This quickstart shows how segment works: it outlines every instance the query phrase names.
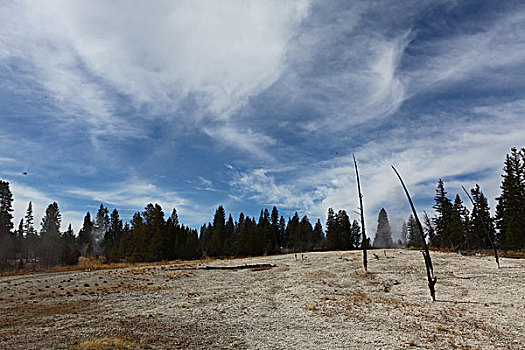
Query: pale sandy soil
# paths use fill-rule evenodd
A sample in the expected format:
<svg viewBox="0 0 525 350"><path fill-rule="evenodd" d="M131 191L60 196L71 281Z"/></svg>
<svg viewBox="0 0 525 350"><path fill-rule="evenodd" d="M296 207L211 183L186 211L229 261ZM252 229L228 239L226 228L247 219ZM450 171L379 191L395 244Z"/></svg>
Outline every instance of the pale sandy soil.
<svg viewBox="0 0 525 350"><path fill-rule="evenodd" d="M500 271L490 257L467 257L451 253L432 253L437 282L437 302L431 303L426 281L423 257L419 251L396 250L374 251L379 258L369 255L369 273L365 278L361 266L361 251L341 252L307 253L304 260L295 260L294 254L260 258L188 263L98 271L86 271L11 277L0 277L0 349L62 349L73 348L84 341L106 337L126 340L126 348L183 349L395 349L403 348L525 349L525 260L503 259ZM179 270L184 266L195 266L200 264L218 266L271 263L277 266L266 270Z"/></svg>

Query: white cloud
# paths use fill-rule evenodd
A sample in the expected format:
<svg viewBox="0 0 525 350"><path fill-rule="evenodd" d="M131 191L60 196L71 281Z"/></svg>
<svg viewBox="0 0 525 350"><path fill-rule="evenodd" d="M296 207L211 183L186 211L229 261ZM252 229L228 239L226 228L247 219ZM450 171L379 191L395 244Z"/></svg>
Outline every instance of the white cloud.
<svg viewBox="0 0 525 350"><path fill-rule="evenodd" d="M418 57L418 62L413 68L403 72L401 80L407 88L407 95L412 96L430 89L439 88L466 80L472 77L484 77L491 80L489 86L493 87L498 86L501 76L497 77L496 71L518 64L522 64L525 58L525 36L519 35L525 31L525 13L522 8L516 8L516 11L497 17L493 24L478 32L459 35L425 43L426 56Z"/></svg>
<svg viewBox="0 0 525 350"><path fill-rule="evenodd" d="M263 160L271 160L274 158L266 151L266 147L272 145L276 144L276 141L272 138L266 135L254 132L249 128L243 130L227 125L226 126L213 128L205 127L202 129L207 135L225 145L231 146L242 151L250 153L250 155Z"/></svg>
<svg viewBox="0 0 525 350"><path fill-rule="evenodd" d="M64 194L75 196L77 198L82 198L116 207L121 212L125 212L132 215L134 213L140 211L149 203L158 203L163 209L166 215L170 215L173 208L177 208L181 221L185 223L197 224L209 219L208 212L210 208L204 208L187 199L182 197L173 191L168 191L143 179L133 177L117 184L104 184L101 189L70 188L63 191Z"/></svg>
<svg viewBox="0 0 525 350"><path fill-rule="evenodd" d="M138 136L141 132L120 116L119 96L128 97L136 110L146 110L148 115L172 115L189 96L197 103L199 112L178 118L194 120L203 117L226 121L231 113L247 102L248 98L262 91L280 76L285 58L287 43L309 11L308 0L278 1L259 0L247 2L235 0L217 2L211 1L157 1L153 3L92 1L52 1L5 3L0 10L0 16L3 26L0 42L4 49L0 55L1 61L18 60L24 67L24 76L42 85L65 115L75 121L87 122L95 136L102 135Z"/></svg>

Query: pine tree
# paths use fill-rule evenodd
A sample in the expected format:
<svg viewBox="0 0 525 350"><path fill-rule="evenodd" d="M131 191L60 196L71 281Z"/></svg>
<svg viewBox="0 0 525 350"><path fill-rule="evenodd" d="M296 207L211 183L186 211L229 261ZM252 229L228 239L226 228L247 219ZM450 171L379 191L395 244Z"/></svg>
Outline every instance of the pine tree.
<svg viewBox="0 0 525 350"><path fill-rule="evenodd" d="M276 206L273 206L271 214L271 228L273 236L273 240L275 243L276 249L274 251L279 252L282 244L281 241L281 237L279 225L279 214L278 210Z"/></svg>
<svg viewBox="0 0 525 350"><path fill-rule="evenodd" d="M130 241L131 243L129 248L131 260L133 262L139 262L146 261L147 255L148 245L148 241L146 235L145 225L143 217L140 213L135 213L131 221L130 226Z"/></svg>
<svg viewBox="0 0 525 350"><path fill-rule="evenodd" d="M342 244L339 234L338 229L338 225L334 210L330 207L328 210L326 225L326 232L327 248L330 250L334 250L339 248Z"/></svg>
<svg viewBox="0 0 525 350"><path fill-rule="evenodd" d="M474 203L470 219L467 240L467 245L468 249L492 249L491 241L494 242L495 232L494 222L490 214L490 209L487 198L485 197L478 184L476 184L476 187L471 190L472 199ZM487 237L486 230L488 230L490 237Z"/></svg>
<svg viewBox="0 0 525 350"><path fill-rule="evenodd" d="M223 256L224 252L224 243L226 226L226 215L224 209L221 204L218 208L215 213L213 221L212 232L208 254L213 257Z"/></svg>
<svg viewBox="0 0 525 350"><path fill-rule="evenodd" d="M503 170L504 172L501 187L502 191L501 195L497 198L496 215L496 227L499 229L497 241L499 246L505 249L517 250L525 247L525 148L519 151L515 148L511 148L511 153L506 156Z"/></svg>
<svg viewBox="0 0 525 350"><path fill-rule="evenodd" d="M120 259L118 253L118 248L123 232L123 223L121 219L120 221L118 210L115 208L111 214L110 221L110 225L103 238L102 246L104 250L104 254L107 261L114 262L118 262Z"/></svg>
<svg viewBox="0 0 525 350"><path fill-rule="evenodd" d="M408 242L408 229L407 222L405 221L403 221L401 229L401 245L403 246L407 246Z"/></svg>
<svg viewBox="0 0 525 350"><path fill-rule="evenodd" d="M60 263L68 265L73 265L78 263L78 260L81 254L79 250L78 250L76 246L75 237L71 224L69 224L68 229L61 237L61 246L60 259Z"/></svg>
<svg viewBox="0 0 525 350"><path fill-rule="evenodd" d="M78 235L77 244L80 250L85 257L90 257L93 252L93 244L94 238L93 233L94 227L94 223L91 219L91 215L88 211L85 216L83 221L83 225ZM87 250L89 244L91 248Z"/></svg>
<svg viewBox="0 0 525 350"><path fill-rule="evenodd" d="M101 246L104 236L106 232L109 228L110 223L109 214L108 208L103 206L101 203L100 206L95 217L95 222L93 228L93 238L92 242L94 250L95 255L99 255L103 253L102 247Z"/></svg>
<svg viewBox="0 0 525 350"><path fill-rule="evenodd" d="M24 219L21 219L19 225L18 230L15 231L14 240L15 256L18 260L19 258L18 268L22 269L24 265L23 262L23 254L24 232Z"/></svg>
<svg viewBox="0 0 525 350"><path fill-rule="evenodd" d="M42 218L40 236L39 249L41 260L45 267L56 265L59 261L60 245L60 235L61 215L57 203L54 202L47 207L44 217Z"/></svg>
<svg viewBox="0 0 525 350"><path fill-rule="evenodd" d="M448 237L450 244L450 248L454 250L464 248L464 242L466 241L467 233L469 225L469 214L468 210L464 207L463 203L458 194L457 194L454 201L451 212L450 219L448 226Z"/></svg>
<svg viewBox="0 0 525 350"><path fill-rule="evenodd" d="M295 239L296 235L296 231L299 225L300 221L299 217L297 212L296 211L293 217L288 219L288 222L286 228L286 234L288 241L287 246L288 244L288 247L292 248L294 252L298 252L299 247L295 244L299 242Z"/></svg>
<svg viewBox="0 0 525 350"><path fill-rule="evenodd" d="M14 227L13 221L13 217L12 213L13 209L12 207L13 197L8 182L0 180L0 236L7 236L11 235Z"/></svg>
<svg viewBox="0 0 525 350"><path fill-rule="evenodd" d="M280 247L288 247L287 241L288 243L288 238L286 228L286 222L284 216L281 216L279 220L279 227Z"/></svg>
<svg viewBox="0 0 525 350"><path fill-rule="evenodd" d="M373 246L377 248L389 248L393 247L392 235L387 213L383 207L378 215L378 223L376 233L374 240Z"/></svg>
<svg viewBox="0 0 525 350"><path fill-rule="evenodd" d="M7 266L7 260L12 257L13 253L13 215L11 214L13 210L12 205L13 199L8 182L0 180L0 268Z"/></svg>
<svg viewBox="0 0 525 350"><path fill-rule="evenodd" d="M143 215L145 223L144 230L146 249L146 261L158 261L164 259L162 255L163 250L163 246L165 246L167 237L166 232L166 224L164 218L164 213L160 205L149 203L145 208Z"/></svg>
<svg viewBox="0 0 525 350"><path fill-rule="evenodd" d="M225 257L226 256L232 256L234 253L234 232L235 224L231 214L230 214L227 221L226 220L225 228L225 232L223 248Z"/></svg>
<svg viewBox="0 0 525 350"><path fill-rule="evenodd" d="M452 204L450 200L446 196L447 192L445 190L443 181L439 178L437 189L436 188L435 204L433 207L438 215L433 219L434 223L435 237L433 244L439 247L448 247L452 248L453 244L451 240L450 233L450 225L452 218Z"/></svg>
<svg viewBox="0 0 525 350"><path fill-rule="evenodd" d="M173 208L172 212L170 217L173 225L175 226L179 226L179 221L178 214L176 208Z"/></svg>
<svg viewBox="0 0 525 350"><path fill-rule="evenodd" d="M24 219L25 221L24 227L25 235L25 255L27 260L33 259L33 264L36 257L37 236L37 232L34 227L34 218L33 213L32 202L29 202Z"/></svg>
<svg viewBox="0 0 525 350"><path fill-rule="evenodd" d="M351 226L350 219L345 210L339 210L337 214L336 213L337 230L336 230L340 244L336 249L349 250L352 248L351 243Z"/></svg>
<svg viewBox="0 0 525 350"><path fill-rule="evenodd" d="M415 219L413 215L411 213L407 221L408 241L407 245L413 247L423 247L423 244L420 232Z"/></svg>
<svg viewBox="0 0 525 350"><path fill-rule="evenodd" d="M352 224L351 233L351 248L349 249L360 249L361 247L361 239L362 241L361 228L359 222L355 219Z"/></svg>
<svg viewBox="0 0 525 350"><path fill-rule="evenodd" d="M313 238L314 246L319 247L324 238L324 235L322 225L320 219L318 219L314 227L313 232Z"/></svg>

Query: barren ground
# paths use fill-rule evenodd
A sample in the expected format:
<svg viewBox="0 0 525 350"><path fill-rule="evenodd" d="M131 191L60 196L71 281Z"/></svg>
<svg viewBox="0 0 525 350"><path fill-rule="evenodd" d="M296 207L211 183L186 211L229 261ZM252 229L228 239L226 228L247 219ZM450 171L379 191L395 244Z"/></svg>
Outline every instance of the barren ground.
<svg viewBox="0 0 525 350"><path fill-rule="evenodd" d="M498 270L491 257L467 257L451 253L431 253L437 278L437 302L431 303L426 281L423 257L419 251L395 250L373 251L379 259L369 253L369 274L364 276L361 266L362 252L329 252L304 254L305 259L295 259L294 254L246 259L172 263L160 266L148 266L96 271L81 271L8 277L0 277L0 348L11 349L157 349L171 348L194 349L395 349L404 347L483 349L525 349L525 260L502 259L502 268ZM224 266L275 263L272 269L213 270L191 269L200 265Z"/></svg>

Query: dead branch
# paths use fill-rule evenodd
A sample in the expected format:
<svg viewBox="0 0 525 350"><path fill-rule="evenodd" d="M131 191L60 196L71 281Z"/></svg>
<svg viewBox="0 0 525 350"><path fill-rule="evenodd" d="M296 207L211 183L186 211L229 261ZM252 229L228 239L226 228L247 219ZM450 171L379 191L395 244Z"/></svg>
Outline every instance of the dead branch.
<svg viewBox="0 0 525 350"><path fill-rule="evenodd" d="M367 273L367 243L365 227L364 214L363 202L362 200L363 196L361 191L359 174L358 173L358 168L357 163L355 158L355 154L353 157L356 173L357 180L358 190L360 205L361 227L362 229L362 240L363 262L363 266L365 274Z"/></svg>
<svg viewBox="0 0 525 350"><path fill-rule="evenodd" d="M405 192L411 207L414 216L419 230L420 232L424 248L423 254L425 262L427 275L428 285L432 299L435 302L435 286L437 279L434 275L432 263L427 243L426 242L422 226L409 193L400 175L393 165L391 166L398 177Z"/></svg>

